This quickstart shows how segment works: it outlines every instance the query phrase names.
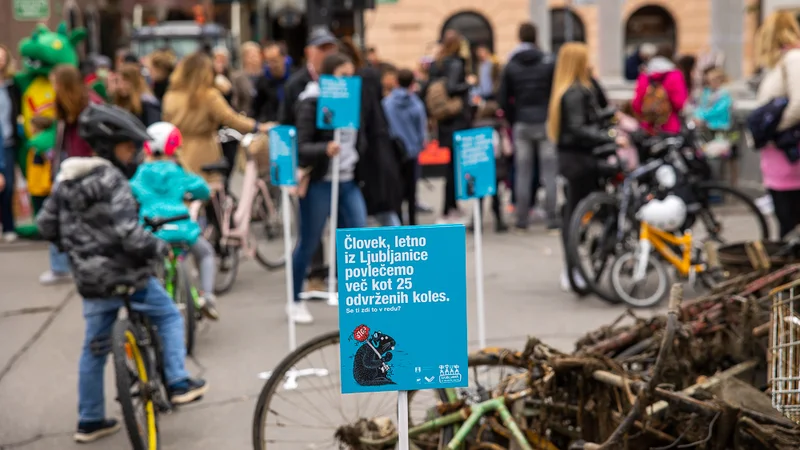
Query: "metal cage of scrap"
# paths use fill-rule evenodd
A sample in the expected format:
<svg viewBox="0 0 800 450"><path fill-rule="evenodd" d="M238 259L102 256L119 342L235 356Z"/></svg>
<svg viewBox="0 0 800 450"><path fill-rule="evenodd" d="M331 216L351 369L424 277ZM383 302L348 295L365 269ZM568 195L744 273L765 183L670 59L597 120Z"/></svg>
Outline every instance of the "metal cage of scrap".
<svg viewBox="0 0 800 450"><path fill-rule="evenodd" d="M788 284L778 287L771 292L772 300L771 326L769 360L769 372L772 402L773 407L795 422L800 424L800 278Z"/></svg>

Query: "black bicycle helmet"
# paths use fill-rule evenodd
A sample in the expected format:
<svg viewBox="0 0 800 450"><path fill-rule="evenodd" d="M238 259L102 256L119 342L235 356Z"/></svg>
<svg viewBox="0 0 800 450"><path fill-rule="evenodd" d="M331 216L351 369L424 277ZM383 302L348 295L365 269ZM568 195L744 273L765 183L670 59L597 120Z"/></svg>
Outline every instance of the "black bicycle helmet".
<svg viewBox="0 0 800 450"><path fill-rule="evenodd" d="M133 142L140 150L144 143L151 139L147 132L146 128L140 120L130 112L115 106L102 104L90 104L80 115L78 119L79 136L87 142L97 155L110 161L127 175L132 176L135 171L135 164L124 164L117 160L114 153L114 148L118 143Z"/></svg>

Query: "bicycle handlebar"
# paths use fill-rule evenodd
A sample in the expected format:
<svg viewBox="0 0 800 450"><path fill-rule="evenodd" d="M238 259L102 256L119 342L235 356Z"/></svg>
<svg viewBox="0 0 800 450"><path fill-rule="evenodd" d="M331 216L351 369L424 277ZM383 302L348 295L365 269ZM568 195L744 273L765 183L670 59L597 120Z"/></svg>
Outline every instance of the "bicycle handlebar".
<svg viewBox="0 0 800 450"><path fill-rule="evenodd" d="M218 135L221 142L225 143L233 141L237 141L241 143L244 147L249 147L255 137L254 133L243 134L232 128L225 127L219 130Z"/></svg>
<svg viewBox="0 0 800 450"><path fill-rule="evenodd" d="M145 217L144 219L145 225L155 232L156 231L168 224L185 220L190 219L190 214L183 214L177 216L162 218L151 218Z"/></svg>

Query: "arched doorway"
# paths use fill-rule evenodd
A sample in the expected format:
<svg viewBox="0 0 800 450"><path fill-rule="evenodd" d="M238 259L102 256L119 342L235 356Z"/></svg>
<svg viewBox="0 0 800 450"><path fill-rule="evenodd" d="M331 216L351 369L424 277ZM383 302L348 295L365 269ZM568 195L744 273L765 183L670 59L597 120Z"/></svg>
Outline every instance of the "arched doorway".
<svg viewBox="0 0 800 450"><path fill-rule="evenodd" d="M472 72L476 70L477 63L475 55L476 46L485 45L494 53L494 38L492 26L488 20L482 15L478 13L470 11L464 11L453 15L445 21L441 31L440 38L444 37L446 31L452 29L457 31L465 37L469 43L472 51Z"/></svg>
<svg viewBox="0 0 800 450"><path fill-rule="evenodd" d="M573 10L564 8L555 8L550 10L551 18L551 49L554 54L558 52L561 46L568 41L579 42L586 42L586 36L584 23L578 15Z"/></svg>
<svg viewBox="0 0 800 450"><path fill-rule="evenodd" d="M677 29L675 20L669 11L662 7L657 5L646 5L633 12L629 17L626 23L625 45L628 51L644 43L651 43L655 45L670 44L675 50L677 41Z"/></svg>

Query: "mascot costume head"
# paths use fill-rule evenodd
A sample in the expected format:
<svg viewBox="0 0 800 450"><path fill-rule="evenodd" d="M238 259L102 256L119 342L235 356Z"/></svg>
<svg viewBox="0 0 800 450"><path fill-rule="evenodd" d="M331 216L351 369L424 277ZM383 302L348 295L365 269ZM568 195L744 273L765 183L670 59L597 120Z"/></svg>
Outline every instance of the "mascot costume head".
<svg viewBox="0 0 800 450"><path fill-rule="evenodd" d="M75 46L86 38L86 31L82 28L68 30L65 23L61 23L55 31L51 31L45 25L39 24L31 35L20 42L19 51L23 61L23 68L15 77L15 82L21 94L22 140L20 144L18 161L25 177L35 210L50 192L52 181L52 150L55 146L57 135L55 93L49 75L59 65L69 65L78 67L79 59ZM34 234L29 230L22 229L20 234L27 235ZM87 83L95 82L94 78L88 78ZM48 125L42 127L43 122Z"/></svg>

